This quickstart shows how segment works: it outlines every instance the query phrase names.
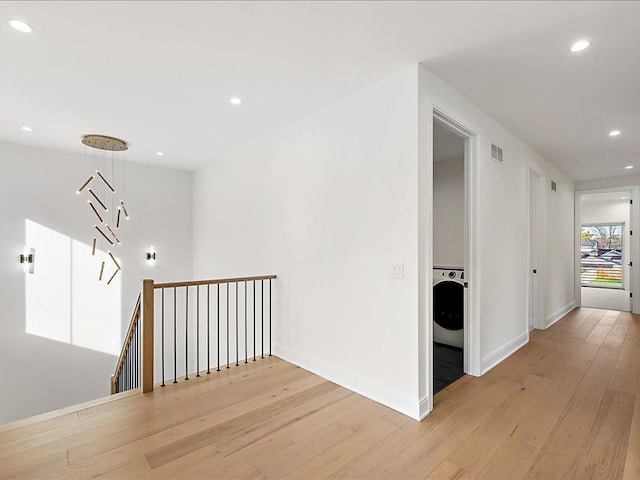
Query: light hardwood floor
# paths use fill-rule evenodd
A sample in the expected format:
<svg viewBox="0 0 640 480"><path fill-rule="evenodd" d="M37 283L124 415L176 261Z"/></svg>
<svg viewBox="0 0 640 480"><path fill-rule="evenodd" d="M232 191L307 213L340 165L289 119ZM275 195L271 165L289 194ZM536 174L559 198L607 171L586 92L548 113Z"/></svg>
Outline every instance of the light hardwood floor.
<svg viewBox="0 0 640 480"><path fill-rule="evenodd" d="M422 422L415 421L274 357L165 387L147 395L128 393L0 427L0 478L114 478L175 479L179 478L242 479L418 479L463 478L511 479L521 478L584 479L640 478L640 316L604 310L583 309L575 310L546 331L533 333L529 344L481 378L465 377L435 396L435 410Z"/></svg>

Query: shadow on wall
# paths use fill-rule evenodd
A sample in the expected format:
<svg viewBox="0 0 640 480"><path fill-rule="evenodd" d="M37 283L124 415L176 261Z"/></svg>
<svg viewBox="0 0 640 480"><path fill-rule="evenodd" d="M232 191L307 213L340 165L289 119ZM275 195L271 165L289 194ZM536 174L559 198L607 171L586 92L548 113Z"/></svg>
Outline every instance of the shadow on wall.
<svg viewBox="0 0 640 480"><path fill-rule="evenodd" d="M107 252L97 249L92 257L92 246L86 244L25 218L25 245L36 250L34 273L25 275L25 291L26 333L112 355L118 355L120 351L121 333L121 276L117 274L110 285L105 284L112 273L106 266L102 281L98 281L101 262L105 260L106 265L110 264ZM118 263L122 265L121 259L117 258Z"/></svg>

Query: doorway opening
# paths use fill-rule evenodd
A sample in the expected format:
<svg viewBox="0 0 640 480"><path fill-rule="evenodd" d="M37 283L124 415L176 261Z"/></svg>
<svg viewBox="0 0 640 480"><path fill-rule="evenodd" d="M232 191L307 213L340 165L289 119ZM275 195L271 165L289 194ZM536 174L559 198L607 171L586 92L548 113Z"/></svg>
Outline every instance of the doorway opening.
<svg viewBox="0 0 640 480"><path fill-rule="evenodd" d="M580 268L580 286L581 306L586 307L622 311L632 311L632 297L630 271L632 264L630 257L632 192L627 190L596 193L585 193L580 196L579 248Z"/></svg>
<svg viewBox="0 0 640 480"><path fill-rule="evenodd" d="M465 274L466 258L466 198L465 154L468 139L435 115L433 125L433 276L432 374L434 395L463 376L465 372L465 315L467 279Z"/></svg>

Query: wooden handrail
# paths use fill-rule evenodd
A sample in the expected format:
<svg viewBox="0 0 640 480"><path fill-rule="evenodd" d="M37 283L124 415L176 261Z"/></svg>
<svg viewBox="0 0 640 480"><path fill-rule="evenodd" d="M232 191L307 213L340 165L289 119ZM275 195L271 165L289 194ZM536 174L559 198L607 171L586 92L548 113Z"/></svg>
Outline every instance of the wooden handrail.
<svg viewBox="0 0 640 480"><path fill-rule="evenodd" d="M111 376L111 392L112 394L116 393L117 385L124 363L128 349L132 339L136 323L140 315L140 308L141 296L139 295L131 318L125 338L115 370L114 375Z"/></svg>
<svg viewBox="0 0 640 480"><path fill-rule="evenodd" d="M262 276L241 277L194 281L174 282L154 284L154 289L179 287L203 285L243 282L263 280L276 279L277 275L266 275Z"/></svg>

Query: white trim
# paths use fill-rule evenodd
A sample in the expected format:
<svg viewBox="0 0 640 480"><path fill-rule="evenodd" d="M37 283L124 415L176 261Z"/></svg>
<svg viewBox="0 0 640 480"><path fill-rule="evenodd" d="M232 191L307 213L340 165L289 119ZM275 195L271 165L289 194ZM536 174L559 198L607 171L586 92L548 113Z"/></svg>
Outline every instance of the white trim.
<svg viewBox="0 0 640 480"><path fill-rule="evenodd" d="M528 332L525 332L510 342L489 355L482 360L482 374L484 374L507 358L523 346L528 343L529 337Z"/></svg>
<svg viewBox="0 0 640 480"><path fill-rule="evenodd" d="M432 110L433 118L445 125L450 130L465 139L465 254L464 266L465 278L469 287L465 290L464 321L465 340L464 345L464 372L474 376L481 376L480 345L480 317L478 311L479 285L475 279L479 278L477 255L477 247L479 235L477 218L478 194L478 186L479 140L478 135L472 128L460 121L440 107L434 104ZM433 322L432 312L429 310L428 321Z"/></svg>
<svg viewBox="0 0 640 480"><path fill-rule="evenodd" d="M547 317L545 321L545 329L556 323L558 321L563 317L576 308L575 301L573 301L558 310Z"/></svg>
<svg viewBox="0 0 640 480"><path fill-rule="evenodd" d="M395 410L416 420L421 420L420 413L420 406L416 400L399 392L390 389L384 385L352 373L340 367L330 364L301 352L278 343L274 343L273 354L280 358L350 390Z"/></svg>
<svg viewBox="0 0 640 480"><path fill-rule="evenodd" d="M424 419L430 412L432 408L430 400L431 400L431 398L427 396L420 400L419 405L419 419L420 421Z"/></svg>

